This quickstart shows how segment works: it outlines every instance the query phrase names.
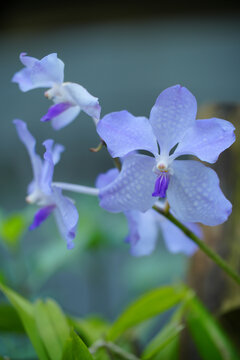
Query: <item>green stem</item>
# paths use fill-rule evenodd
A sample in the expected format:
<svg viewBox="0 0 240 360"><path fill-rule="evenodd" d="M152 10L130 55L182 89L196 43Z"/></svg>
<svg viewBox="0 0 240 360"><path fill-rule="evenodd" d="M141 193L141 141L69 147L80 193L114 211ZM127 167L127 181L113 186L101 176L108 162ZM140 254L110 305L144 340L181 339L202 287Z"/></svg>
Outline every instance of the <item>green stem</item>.
<svg viewBox="0 0 240 360"><path fill-rule="evenodd" d="M169 211L165 211L159 208L159 207L155 205L154 204L153 209L165 217L169 220L185 233L191 240L195 242L202 251L210 258L227 274L237 283L240 285L240 277L223 259L210 248L209 248L205 242L204 242L199 238L189 229L173 216Z"/></svg>
<svg viewBox="0 0 240 360"><path fill-rule="evenodd" d="M91 354L95 354L99 348L104 348L107 350L109 350L109 352L118 356L125 360L140 360L139 358L132 354L128 352L127 352L115 344L114 343L101 340L100 340L93 344L89 350L90 350Z"/></svg>

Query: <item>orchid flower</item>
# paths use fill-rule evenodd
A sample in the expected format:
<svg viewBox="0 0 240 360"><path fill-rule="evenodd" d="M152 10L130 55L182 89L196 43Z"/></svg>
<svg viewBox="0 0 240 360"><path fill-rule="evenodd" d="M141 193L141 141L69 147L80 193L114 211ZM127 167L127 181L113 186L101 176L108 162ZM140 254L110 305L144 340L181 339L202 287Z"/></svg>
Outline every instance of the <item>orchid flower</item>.
<svg viewBox="0 0 240 360"><path fill-rule="evenodd" d="M190 91L179 85L165 89L158 97L151 111L149 120L144 117L136 117L126 111L114 112L105 116L98 122L97 129L98 133L105 142L112 157L122 157L123 159L121 171L114 181L100 189L100 205L105 209L112 212L117 212L133 210L144 212L151 208L158 198L166 199L169 203L172 212L180 221L193 223L198 222L208 225L214 226L226 221L231 212L232 207L230 202L224 196L219 186L219 180L215 171L196 160L182 160L176 159L183 155L193 155L206 162L214 163L221 152L230 146L235 140L233 125L227 121L216 118L196 120L197 103L195 98ZM136 152L136 150L144 150L150 152L151 156Z"/></svg>
<svg viewBox="0 0 240 360"><path fill-rule="evenodd" d="M129 233L125 241L130 244L131 250L131 254L134 256L142 256L151 254L155 248L158 235L158 230L162 231L163 238L166 246L169 251L173 253L177 253L180 252L190 256L197 250L197 245L192 241L174 224L152 209L151 209L143 213L137 210L132 210L124 212L128 222ZM107 186L116 179L119 173L118 169L111 169L103 174L99 175L96 182L96 185L100 190ZM202 233L200 227L196 224L184 224L189 228L198 236L202 238ZM158 207L162 204L158 202Z"/></svg>
<svg viewBox="0 0 240 360"><path fill-rule="evenodd" d="M64 63L58 58L56 53L49 54L40 60L26 55L26 53L20 53L20 60L25 67L14 75L12 79L13 82L18 83L20 90L24 92L37 88L51 88L44 93L46 97L53 100L54 105L50 107L46 115L41 118L41 121L51 121L53 128L56 130L60 129L72 122L77 117L81 110L91 116L95 122L99 121L101 108L97 98L91 95L85 88L78 84L69 82L63 82L64 78Z"/></svg>
<svg viewBox="0 0 240 360"><path fill-rule="evenodd" d="M39 155L36 154L35 149L36 140L31 134L28 129L26 123L21 120L17 119L14 122L19 137L25 146L29 154L33 170L33 180L28 187L28 195L25 200L29 203L38 205L40 208L35 215L33 222L30 227L30 231L39 226L53 212L61 235L67 242L68 249L74 248L73 239L75 238L78 219L78 212L72 200L62 195L61 189L52 185L52 181L54 169L54 165L59 162L61 153L64 149L63 145L56 144L54 147L53 140L49 139L44 142L43 144L46 150L44 154L44 160L41 159Z"/></svg>

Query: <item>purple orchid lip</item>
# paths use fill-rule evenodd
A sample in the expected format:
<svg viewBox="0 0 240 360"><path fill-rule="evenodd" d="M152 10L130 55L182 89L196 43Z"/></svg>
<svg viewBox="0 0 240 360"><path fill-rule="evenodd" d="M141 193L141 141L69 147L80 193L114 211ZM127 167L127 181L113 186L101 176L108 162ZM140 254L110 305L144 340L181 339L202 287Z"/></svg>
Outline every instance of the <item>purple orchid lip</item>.
<svg viewBox="0 0 240 360"><path fill-rule="evenodd" d="M34 217L33 223L30 225L29 230L32 230L38 227L44 221L45 221L52 212L56 206L54 205L50 205L45 207L44 207L37 211L37 212Z"/></svg>
<svg viewBox="0 0 240 360"><path fill-rule="evenodd" d="M170 176L168 172L161 172L160 176L158 176L157 181L156 179L154 191L152 194L153 197L157 197L164 198L166 197L166 191L167 191L170 179Z"/></svg>
<svg viewBox="0 0 240 360"><path fill-rule="evenodd" d="M70 108L72 105L71 103L67 102L62 102L64 103L59 103L54 105L49 108L47 114L42 117L41 120L42 122L46 122L51 120Z"/></svg>

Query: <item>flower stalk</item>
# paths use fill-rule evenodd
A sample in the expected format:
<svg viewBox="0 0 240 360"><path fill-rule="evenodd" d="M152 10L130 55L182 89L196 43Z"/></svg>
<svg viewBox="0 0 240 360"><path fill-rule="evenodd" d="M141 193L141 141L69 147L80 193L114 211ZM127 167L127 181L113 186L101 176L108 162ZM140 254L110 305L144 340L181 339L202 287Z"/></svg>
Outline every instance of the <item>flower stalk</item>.
<svg viewBox="0 0 240 360"><path fill-rule="evenodd" d="M180 229L181 229L183 233L189 237L192 241L196 243L201 250L210 258L229 276L238 284L240 285L240 277L222 258L210 248L209 248L205 242L204 242L189 229L172 215L168 210L166 211L160 208L156 205L154 205L153 208L156 211L172 222L174 224Z"/></svg>

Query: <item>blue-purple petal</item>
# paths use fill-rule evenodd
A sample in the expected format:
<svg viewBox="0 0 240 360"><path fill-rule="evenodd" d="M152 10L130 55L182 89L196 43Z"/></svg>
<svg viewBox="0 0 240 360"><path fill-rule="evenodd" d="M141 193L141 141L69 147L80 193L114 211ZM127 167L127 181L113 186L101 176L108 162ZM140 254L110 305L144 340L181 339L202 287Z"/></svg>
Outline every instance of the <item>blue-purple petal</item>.
<svg viewBox="0 0 240 360"><path fill-rule="evenodd" d="M62 102L64 103L59 103L54 105L49 108L47 114L42 117L41 120L42 122L46 122L49 121L58 116L64 112L72 106L71 103L67 102Z"/></svg>
<svg viewBox="0 0 240 360"><path fill-rule="evenodd" d="M78 212L73 202L68 198L62 195L61 189L56 187L52 187L53 193L53 198L56 205L54 212L57 224L61 235L66 240L68 249L73 249L74 245L73 241L76 235L77 226L78 220Z"/></svg>
<svg viewBox="0 0 240 360"><path fill-rule="evenodd" d="M43 192L49 195L52 193L51 185L54 171L54 165L52 151L54 141L52 139L48 139L43 142L43 146L44 145L46 150L44 154L44 160L41 177L41 188Z"/></svg>
<svg viewBox="0 0 240 360"><path fill-rule="evenodd" d="M195 122L194 126L188 129L185 134L184 138L182 139L173 155L174 158L181 155L190 154L196 156L200 159L207 162L212 163L216 162L220 153L229 147L235 141L234 126L228 121L216 118L211 118L209 119L202 119Z"/></svg>
<svg viewBox="0 0 240 360"><path fill-rule="evenodd" d="M135 150L146 150L151 152L154 154L158 154L158 149L156 139L154 135L150 124L147 118L143 117L136 117L131 114L128 111L124 110L123 111L115 112L108 114L102 118L99 122L97 126L97 131L99 135L105 142L112 157L122 157L131 152Z"/></svg>
<svg viewBox="0 0 240 360"><path fill-rule="evenodd" d="M35 149L36 141L35 139L29 131L27 127L26 123L19 119L15 119L13 122L16 127L17 132L20 139L22 141L26 148L30 157L31 162L34 176L33 181L30 185L31 190L33 190L34 186L40 183L41 176L42 170L42 161L40 157L36 154Z"/></svg>
<svg viewBox="0 0 240 360"><path fill-rule="evenodd" d="M167 248L170 252L175 253L183 253L188 256L192 255L197 251L198 247L195 243L184 234L176 225L169 221L164 219L161 223L159 223L163 236L164 241ZM201 238L202 237L202 233L200 228L197 224L189 223L184 224L198 236Z"/></svg>
<svg viewBox="0 0 240 360"><path fill-rule="evenodd" d="M41 225L42 222L46 220L51 213L52 213L55 208L55 205L50 205L46 206L37 211L37 212L34 217L33 223L30 225L29 230L32 230Z"/></svg>
<svg viewBox="0 0 240 360"><path fill-rule="evenodd" d="M96 119L97 120L99 120L100 116L101 108L99 104L98 98L97 98L93 96L82 86L78 84L69 82L64 84L64 89L75 104L79 106L81 110L85 112L90 116Z"/></svg>
<svg viewBox="0 0 240 360"><path fill-rule="evenodd" d="M20 56L21 61L26 67L19 71L13 76L12 81L18 83L21 90L26 91L36 88L48 87L52 87L56 83L62 83L64 76L64 64L61 60L57 58L56 52L46 56L40 60L32 57L28 57L24 52Z"/></svg>
<svg viewBox="0 0 240 360"><path fill-rule="evenodd" d="M105 173L99 174L96 180L96 187L100 189L101 188L103 188L111 183L116 179L119 174L119 170L115 168L109 170Z"/></svg>
<svg viewBox="0 0 240 360"><path fill-rule="evenodd" d="M128 155L124 158L121 171L115 180L104 188L100 189L99 195L100 201L100 206L111 212L118 212L132 210L146 211L154 205L155 200L152 196L156 175L153 171L153 168L155 164L155 159L149 156L133 153Z"/></svg>
<svg viewBox="0 0 240 360"><path fill-rule="evenodd" d="M188 89L179 85L175 85L164 90L158 97L155 104L152 109L150 115L150 120L154 133L158 140L160 147L160 151L167 154L183 138L186 131L189 127L193 126L196 118L197 108L197 103L195 98Z"/></svg>
<svg viewBox="0 0 240 360"><path fill-rule="evenodd" d="M143 256L151 254L155 248L157 237L158 231L157 224L155 216L154 211L150 209L146 212L142 213L138 211L132 211L124 212L128 222L129 232L126 241L130 244L131 250L131 254L134 256Z"/></svg>
<svg viewBox="0 0 240 360"><path fill-rule="evenodd" d="M61 157L61 153L65 150L65 147L63 145L59 144L55 144L53 147L52 152L52 159L55 166L58 162L59 162Z"/></svg>
<svg viewBox="0 0 240 360"><path fill-rule="evenodd" d="M167 192L167 197L171 208L174 214L180 221L189 222L197 222L212 226L220 224L226 221L232 210L232 205L223 194L219 185L219 179L215 171L207 167L198 161L188 160L175 160L172 164L173 171Z"/></svg>
<svg viewBox="0 0 240 360"><path fill-rule="evenodd" d="M71 123L78 115L80 111L80 107L78 106L72 106L59 115L55 117L51 120L51 124L52 126L55 130L59 130Z"/></svg>

